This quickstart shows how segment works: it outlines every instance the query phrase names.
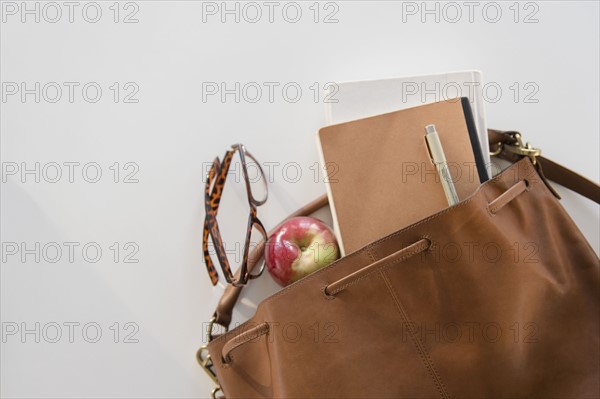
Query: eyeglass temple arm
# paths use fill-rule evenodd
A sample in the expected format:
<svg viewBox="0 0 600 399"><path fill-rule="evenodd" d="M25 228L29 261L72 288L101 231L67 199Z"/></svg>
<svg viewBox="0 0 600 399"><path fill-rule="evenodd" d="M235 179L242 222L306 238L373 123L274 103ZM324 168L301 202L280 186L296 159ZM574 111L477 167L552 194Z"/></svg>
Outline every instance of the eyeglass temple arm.
<svg viewBox="0 0 600 399"><path fill-rule="evenodd" d="M205 209L206 215L203 230L203 254L210 279L213 286L218 283L219 275L214 264L207 251L207 242L209 235L212 239L212 226L208 222L208 214L211 213L213 222L215 221L219 208L218 203L214 208L212 205L213 201L217 195L221 196L233 155L234 150L228 150L225 154L221 162L217 156L213 162L213 166L207 178L206 187ZM223 265L219 255L225 249L220 247L218 242L213 239L213 244L218 253L219 263L221 267L225 269L226 279L230 279L231 273L227 260L225 260L225 265ZM212 189L210 189L211 182L211 176L214 181ZM220 233L218 233L218 225L215 225L218 235L220 238Z"/></svg>

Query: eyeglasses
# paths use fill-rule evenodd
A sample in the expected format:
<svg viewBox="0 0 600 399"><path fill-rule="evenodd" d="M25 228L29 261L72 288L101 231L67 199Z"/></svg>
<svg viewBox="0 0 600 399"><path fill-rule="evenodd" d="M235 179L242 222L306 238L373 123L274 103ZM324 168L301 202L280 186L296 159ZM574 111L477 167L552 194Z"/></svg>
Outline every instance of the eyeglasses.
<svg viewBox="0 0 600 399"><path fill-rule="evenodd" d="M267 233L262 223L257 217L257 207L262 205L266 202L268 195L268 189L263 170L259 163L247 150L243 144L234 144L225 154L221 162L217 156L208 174L205 189L205 215L203 235L203 248L204 258L211 281L213 285L217 284L219 276L208 250L208 240L210 236L220 265L227 281L235 286L245 285L249 280L259 277L265 269L264 262L256 274L251 274L248 270L248 259L252 233L254 227L261 233L265 243L267 239ZM233 157L236 153L239 154L242 172L244 178L250 211L247 225L244 249L240 272L238 280L234 277L225 250L216 218L224 186ZM260 174L259 178L264 183L264 198L257 200L253 194L250 180L248 176L248 167L245 158L250 158L256 165Z"/></svg>

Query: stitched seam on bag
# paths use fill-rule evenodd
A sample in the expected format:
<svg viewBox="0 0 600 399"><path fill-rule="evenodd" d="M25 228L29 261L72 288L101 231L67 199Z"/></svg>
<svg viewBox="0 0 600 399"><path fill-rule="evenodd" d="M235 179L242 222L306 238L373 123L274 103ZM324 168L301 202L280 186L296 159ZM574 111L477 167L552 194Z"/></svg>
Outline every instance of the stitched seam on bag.
<svg viewBox="0 0 600 399"><path fill-rule="evenodd" d="M448 212L466 205L473 201L477 197L471 197L458 204L448 208L441 212L427 218L378 240L344 257L337 260L331 264L310 274L291 286L286 287L269 297L263 300L260 305L265 304L289 292L292 288L296 289L300 286L316 278L328 270L333 270L343 264L342 260L349 261L370 250L370 249L409 231L421 225L430 221L441 217ZM524 158L520 161L518 161L493 178L487 181L486 184L505 180L508 178L504 175L506 171L514 167L518 168L519 162L524 162L528 158ZM223 339L224 335L214 338L212 342L218 341ZM485 192L488 186L481 186L481 192ZM242 327L251 320L248 320L236 328ZM533 169L533 172L537 174L537 170Z"/></svg>
<svg viewBox="0 0 600 399"><path fill-rule="evenodd" d="M407 325L410 335L423 363L431 377L438 391L443 398L447 399L451 398L447 391L447 388L435 368L433 361L429 355L423 343L417 336L414 330L412 321L409 317L401 303L395 289L389 279L384 270L381 270L381 275L388 289L388 291L394 302L403 322Z"/></svg>
<svg viewBox="0 0 600 399"><path fill-rule="evenodd" d="M377 259L373 251L373 247L368 245L367 252L372 262L375 262Z"/></svg>
<svg viewBox="0 0 600 399"><path fill-rule="evenodd" d="M424 250L422 247L428 244L421 244L421 245L409 252L398 258L391 261L380 266L360 277L354 280L350 281L331 293L331 295L334 295L368 277L377 272L386 270L393 265L401 262Z"/></svg>
<svg viewBox="0 0 600 399"><path fill-rule="evenodd" d="M239 338L243 338L240 336L235 337L232 339L238 339L240 340L236 344L231 347L228 352L232 352L232 351L240 346L250 342L261 337L261 336L266 334L269 330L258 330L257 334L258 335L247 338L245 337L242 339Z"/></svg>
<svg viewBox="0 0 600 399"><path fill-rule="evenodd" d="M511 198L505 202L497 203L496 201L500 198L510 190L514 188L518 184L522 181L524 181L525 180L521 180L512 186L507 190L499 196L489 205L488 204L488 209L491 213L495 215L498 211L509 204L516 199L522 194L527 191L528 191L528 186L527 186L521 191L515 194L513 194L512 198Z"/></svg>
<svg viewBox="0 0 600 399"><path fill-rule="evenodd" d="M243 336L249 332L247 331L239 335L232 338L232 339L236 340L237 338L239 341L232 346L228 351L229 353L227 357L232 358L231 352L240 346L244 344L248 343L253 340L260 338L263 335L267 334L269 331L269 327L268 322L266 328L258 329L255 337L254 335L248 339L247 340L245 336Z"/></svg>

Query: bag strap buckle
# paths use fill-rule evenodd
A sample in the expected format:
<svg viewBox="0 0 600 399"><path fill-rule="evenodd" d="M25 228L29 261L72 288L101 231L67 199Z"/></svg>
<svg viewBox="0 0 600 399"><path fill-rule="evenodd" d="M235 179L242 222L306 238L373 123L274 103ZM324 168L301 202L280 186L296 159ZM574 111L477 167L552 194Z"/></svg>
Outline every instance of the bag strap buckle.
<svg viewBox="0 0 600 399"><path fill-rule="evenodd" d="M223 392L222 391L216 372L214 370L214 365L210 354L209 353L207 345L203 345L196 353L196 357L197 361L200 366L217 386L212 390L211 395L213 399L217 399L216 395L219 391ZM214 324L216 321L216 317L213 316L209 321L208 330L208 342L212 341L213 337L212 332Z"/></svg>
<svg viewBox="0 0 600 399"><path fill-rule="evenodd" d="M213 369L213 363L210 354L208 353L208 349L206 345L203 345L197 352L196 357L198 362L201 367L213 381L217 384L219 383L215 372Z"/></svg>
<svg viewBox="0 0 600 399"><path fill-rule="evenodd" d="M198 362L200 366L217 386L212 390L211 394L213 399L216 399L217 392L222 391L219 383L218 378L213 368L213 364L212 359L209 353L206 344L197 351L196 357Z"/></svg>
<svg viewBox="0 0 600 399"><path fill-rule="evenodd" d="M532 147L531 143L524 143L521 134L518 132L512 132L510 134L514 140L514 144L509 144L505 142L499 142L497 145L497 149L490 154L493 155L499 155L505 149L509 152L521 156L525 156L529 157L535 166L537 162L536 158L542 154L541 149Z"/></svg>

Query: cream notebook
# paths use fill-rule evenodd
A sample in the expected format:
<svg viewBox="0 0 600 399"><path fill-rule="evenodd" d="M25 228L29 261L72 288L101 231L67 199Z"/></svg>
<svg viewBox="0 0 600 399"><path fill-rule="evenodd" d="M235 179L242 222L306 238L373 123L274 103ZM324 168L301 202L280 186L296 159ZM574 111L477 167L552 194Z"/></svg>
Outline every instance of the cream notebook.
<svg viewBox="0 0 600 399"><path fill-rule="evenodd" d="M424 136L426 125L435 124L441 140L458 196L462 200L475 191L480 182L466 118L460 98L421 106L322 128L316 135L322 162L327 174L327 189L337 236L343 254L348 254L371 242L394 232L448 207L448 203L434 165L431 161Z"/></svg>

